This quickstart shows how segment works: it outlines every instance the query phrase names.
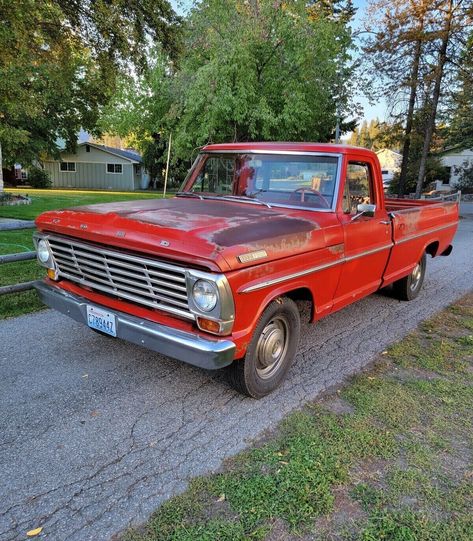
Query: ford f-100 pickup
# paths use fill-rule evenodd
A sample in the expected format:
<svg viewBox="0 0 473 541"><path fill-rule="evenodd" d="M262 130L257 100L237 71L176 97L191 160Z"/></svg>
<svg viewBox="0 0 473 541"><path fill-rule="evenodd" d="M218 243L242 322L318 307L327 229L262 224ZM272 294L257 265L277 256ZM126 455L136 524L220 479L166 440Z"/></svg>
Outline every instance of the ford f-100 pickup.
<svg viewBox="0 0 473 541"><path fill-rule="evenodd" d="M458 202L385 198L379 161L373 152L350 146L308 143L237 143L208 145L201 150L179 193L172 198L92 205L43 213L36 221L38 232L35 236L38 261L47 269L47 277L36 287L44 303L104 334L121 338L182 361L208 369L225 368L232 386L257 399L274 390L283 380L296 354L300 330L300 316L296 299L310 301L312 322L391 284L397 298L408 301L418 296L425 276L426 256L449 255L458 222Z"/></svg>

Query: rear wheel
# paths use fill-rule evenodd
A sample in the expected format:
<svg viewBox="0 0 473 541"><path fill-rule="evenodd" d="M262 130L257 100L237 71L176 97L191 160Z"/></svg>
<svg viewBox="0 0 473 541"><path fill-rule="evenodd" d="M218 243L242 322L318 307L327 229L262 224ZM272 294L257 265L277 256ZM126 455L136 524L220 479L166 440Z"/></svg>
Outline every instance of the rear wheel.
<svg viewBox="0 0 473 541"><path fill-rule="evenodd" d="M227 369L228 381L235 389L254 398L261 398L268 394L280 385L292 363L298 346L300 331L300 318L298 309L293 300L284 297L271 302L264 311L257 325L251 341L248 347L244 360L236 360Z"/></svg>
<svg viewBox="0 0 473 541"><path fill-rule="evenodd" d="M418 295L422 287L425 275L426 267L426 254L424 253L420 260L409 275L393 283L393 288L395 296L401 300L409 301L415 299Z"/></svg>

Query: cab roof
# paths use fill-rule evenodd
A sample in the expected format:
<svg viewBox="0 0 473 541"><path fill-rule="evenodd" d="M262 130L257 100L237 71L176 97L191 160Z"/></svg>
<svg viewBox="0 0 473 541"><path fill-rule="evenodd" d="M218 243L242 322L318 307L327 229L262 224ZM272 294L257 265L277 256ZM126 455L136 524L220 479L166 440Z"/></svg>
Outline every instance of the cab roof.
<svg viewBox="0 0 473 541"><path fill-rule="evenodd" d="M232 143L210 144L202 147L201 152L209 151L216 152L220 151L224 152L235 151L233 152L256 151L275 151L282 152L286 151L295 152L316 152L345 154L354 152L362 154L374 154L373 152L365 148L356 147L348 145L339 144L308 142L240 142L236 143Z"/></svg>

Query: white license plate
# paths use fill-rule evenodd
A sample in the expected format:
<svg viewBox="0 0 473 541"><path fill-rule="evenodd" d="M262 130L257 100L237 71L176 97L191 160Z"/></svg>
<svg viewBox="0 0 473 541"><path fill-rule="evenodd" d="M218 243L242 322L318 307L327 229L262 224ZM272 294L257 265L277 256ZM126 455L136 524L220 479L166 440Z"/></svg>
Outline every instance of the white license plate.
<svg viewBox="0 0 473 541"><path fill-rule="evenodd" d="M95 306L87 305L87 323L89 327L105 333L110 335L116 337L116 319L115 315Z"/></svg>

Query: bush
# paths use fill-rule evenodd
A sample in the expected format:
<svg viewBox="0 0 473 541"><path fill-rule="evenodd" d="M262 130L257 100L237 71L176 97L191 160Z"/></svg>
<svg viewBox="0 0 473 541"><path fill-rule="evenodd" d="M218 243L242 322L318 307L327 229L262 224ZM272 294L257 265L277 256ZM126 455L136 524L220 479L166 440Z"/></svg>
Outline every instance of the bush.
<svg viewBox="0 0 473 541"><path fill-rule="evenodd" d="M32 188L47 188L51 187L51 182L50 177L48 172L43 169L36 167L31 167L28 172L28 181Z"/></svg>
<svg viewBox="0 0 473 541"><path fill-rule="evenodd" d="M462 165L453 169L455 173L458 177L455 187L460 190L464 193L473 193L473 162L464 161Z"/></svg>

